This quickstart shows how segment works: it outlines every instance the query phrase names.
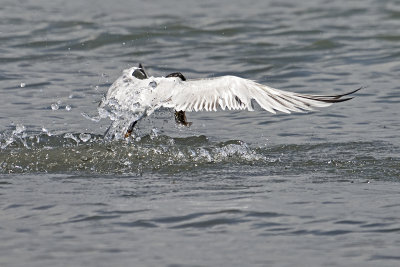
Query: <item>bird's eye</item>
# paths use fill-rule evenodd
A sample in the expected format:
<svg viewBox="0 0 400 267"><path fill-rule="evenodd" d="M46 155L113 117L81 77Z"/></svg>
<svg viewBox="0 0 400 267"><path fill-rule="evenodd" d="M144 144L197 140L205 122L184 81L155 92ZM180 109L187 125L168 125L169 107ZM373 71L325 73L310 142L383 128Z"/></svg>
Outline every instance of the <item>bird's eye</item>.
<svg viewBox="0 0 400 267"><path fill-rule="evenodd" d="M132 72L132 76L138 79L141 79L142 80L147 78L147 76L143 70L141 69L136 69Z"/></svg>

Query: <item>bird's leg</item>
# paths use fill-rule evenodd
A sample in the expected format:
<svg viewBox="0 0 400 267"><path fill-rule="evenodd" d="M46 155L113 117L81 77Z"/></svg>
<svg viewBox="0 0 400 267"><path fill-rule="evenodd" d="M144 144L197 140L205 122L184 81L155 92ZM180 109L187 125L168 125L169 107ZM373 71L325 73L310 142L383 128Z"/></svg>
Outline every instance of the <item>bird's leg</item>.
<svg viewBox="0 0 400 267"><path fill-rule="evenodd" d="M128 128L126 133L124 137L127 138L130 136L131 136L131 134L135 125L137 124L137 121L133 121L130 125L129 128Z"/></svg>
<svg viewBox="0 0 400 267"><path fill-rule="evenodd" d="M186 116L185 112L183 111L175 111L175 119L176 123L181 124L185 126L189 126L193 123L192 122L188 122Z"/></svg>
<svg viewBox="0 0 400 267"><path fill-rule="evenodd" d="M175 111L175 119L176 123L181 124L185 126L189 126L193 123L191 122L187 122L186 116L184 111ZM181 79L182 81L186 81L186 77L181 73L180 72L176 72L167 75L166 78L173 77L177 77Z"/></svg>

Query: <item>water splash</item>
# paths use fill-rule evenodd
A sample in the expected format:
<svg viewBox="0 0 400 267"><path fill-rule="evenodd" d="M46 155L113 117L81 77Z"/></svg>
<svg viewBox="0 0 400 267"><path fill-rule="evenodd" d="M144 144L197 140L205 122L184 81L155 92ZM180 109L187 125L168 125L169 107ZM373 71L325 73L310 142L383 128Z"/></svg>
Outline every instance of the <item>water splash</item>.
<svg viewBox="0 0 400 267"><path fill-rule="evenodd" d="M137 67L133 67L123 71L122 75L110 86L105 97L103 97L98 109L99 118L108 118L113 121L110 127L106 132L105 137L108 140L118 140L123 139L128 129L132 123L139 120L145 116L151 114L155 109L156 104L152 103L152 101L158 102L152 97L150 97L154 89L158 86L155 80L144 79L143 71L139 71Z"/></svg>
<svg viewBox="0 0 400 267"><path fill-rule="evenodd" d="M98 109L98 116L92 117L92 120L107 118L109 118L112 122L110 126L107 130L104 136L105 140L121 140L125 138L125 134L129 127L132 122L139 120L143 117L145 113L137 103L133 103L129 109L120 105L119 102L113 99L103 99Z"/></svg>
<svg viewBox="0 0 400 267"><path fill-rule="evenodd" d="M212 143L204 136L199 136L184 138L174 138L160 134L157 129L153 129L150 134L133 139L128 139L121 141L106 141L102 136L85 133L76 134L68 133L61 135L50 135L46 129L39 134L32 134L24 138L15 137L25 132L24 127L19 127L12 133L13 138L3 139L0 154L0 173L30 173L35 172L58 173L81 171L95 173L122 173L139 174L145 171L162 171L173 172L198 167L205 164L213 164L229 162L247 162L262 161L267 158L241 141L232 141L228 143Z"/></svg>
<svg viewBox="0 0 400 267"><path fill-rule="evenodd" d="M26 139L26 135L27 136L25 132L26 131L26 127L25 126L21 124L17 124L15 127L15 131L14 129L10 134L6 133L4 133L1 135L3 140L0 140L0 145L1 149L5 149L6 148L17 140L18 140L26 147L28 147L28 145L25 139Z"/></svg>
<svg viewBox="0 0 400 267"><path fill-rule="evenodd" d="M398 156L399 148L387 144L374 142L366 143L331 143L295 145L281 145L269 147L254 147L244 142L236 140L230 140L226 142L212 142L205 136L195 136L183 138L176 138L160 134L157 129L153 129L150 134L122 140L105 140L103 136L87 133L68 133L59 135L51 134L45 129L38 133L27 133L25 125L17 125L13 131L6 133L0 133L0 173L82 173L99 174L116 173L134 175L140 175L144 173L170 173L187 172L192 175L198 171L203 173L214 169L219 172L223 169L230 171L236 169L264 175L285 175L324 174L324 179L328 179L332 175L370 179L376 179L384 173L386 178L400 180L400 160Z"/></svg>
<svg viewBox="0 0 400 267"><path fill-rule="evenodd" d="M17 124L14 131L13 130L13 135L19 136L23 134L24 134L25 130L26 132L26 128L25 126L21 124Z"/></svg>
<svg viewBox="0 0 400 267"><path fill-rule="evenodd" d="M74 134L70 133L66 133L64 136L65 139L70 139L74 140L78 145L80 142L80 141Z"/></svg>
<svg viewBox="0 0 400 267"><path fill-rule="evenodd" d="M59 108L59 104L58 103L55 103L51 104L51 109L54 110L58 110Z"/></svg>
<svg viewBox="0 0 400 267"><path fill-rule="evenodd" d="M87 133L83 133L79 134L79 139L83 141L84 142L86 142L90 140L91 139L91 135Z"/></svg>

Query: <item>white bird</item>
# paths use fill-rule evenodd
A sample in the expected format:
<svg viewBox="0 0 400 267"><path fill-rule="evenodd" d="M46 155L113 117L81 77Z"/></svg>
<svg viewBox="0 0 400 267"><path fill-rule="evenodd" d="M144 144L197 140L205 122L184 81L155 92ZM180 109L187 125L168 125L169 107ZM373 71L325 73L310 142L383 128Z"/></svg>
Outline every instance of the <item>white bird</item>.
<svg viewBox="0 0 400 267"><path fill-rule="evenodd" d="M186 80L184 76L178 72L170 74L164 77L150 77L140 63L138 67L134 67L124 70L122 75L110 87L100 106L110 106L122 112L133 114L134 120L126 129L125 137L129 136L138 120L151 114L156 110L162 107L175 109L175 122L188 126L192 124L186 120L185 111L217 111L218 109L239 110L247 109L253 111L253 101L257 102L261 108L272 113L278 111L286 113L311 111L315 108L326 107L334 103L350 100L352 97L343 98L356 92L362 88L343 94L337 95L317 95L301 94L277 89L246 79L234 76L224 76L212 78Z"/></svg>

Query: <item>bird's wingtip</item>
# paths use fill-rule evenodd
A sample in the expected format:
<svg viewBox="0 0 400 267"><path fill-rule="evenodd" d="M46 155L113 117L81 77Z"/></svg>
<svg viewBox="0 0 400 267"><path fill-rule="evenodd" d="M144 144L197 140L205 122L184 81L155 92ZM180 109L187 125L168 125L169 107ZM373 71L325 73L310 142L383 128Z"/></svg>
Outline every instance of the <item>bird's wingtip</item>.
<svg viewBox="0 0 400 267"><path fill-rule="evenodd" d="M366 88L366 86L362 86L352 91L341 95L341 97L353 94L361 90Z"/></svg>

